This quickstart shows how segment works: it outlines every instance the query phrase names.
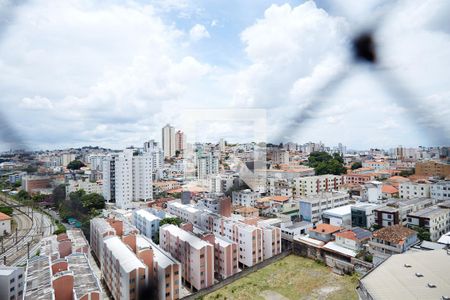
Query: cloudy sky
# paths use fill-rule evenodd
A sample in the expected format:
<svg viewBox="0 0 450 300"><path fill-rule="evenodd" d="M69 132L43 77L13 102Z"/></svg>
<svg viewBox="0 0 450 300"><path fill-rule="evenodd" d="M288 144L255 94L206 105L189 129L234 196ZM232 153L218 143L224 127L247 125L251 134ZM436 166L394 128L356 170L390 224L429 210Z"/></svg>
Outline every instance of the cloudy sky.
<svg viewBox="0 0 450 300"><path fill-rule="evenodd" d="M137 0L95 1L91 0L33 1L0 0L0 126L6 119L30 148L49 149L87 145L97 145L119 149L131 145L139 145L151 138L160 139L162 126L169 122L182 130L194 124L196 139L216 141L221 137L234 141L244 141L260 135L260 124L252 119L255 115L265 116L264 133L269 141L291 140L296 142L321 141L333 146L340 142L353 148L358 148L450 144L450 1L413 0L409 1L339 0L304 1L182 0ZM354 36L366 29L374 29L379 61L377 67L351 63L351 41ZM3 129L0 149L11 147Z"/></svg>

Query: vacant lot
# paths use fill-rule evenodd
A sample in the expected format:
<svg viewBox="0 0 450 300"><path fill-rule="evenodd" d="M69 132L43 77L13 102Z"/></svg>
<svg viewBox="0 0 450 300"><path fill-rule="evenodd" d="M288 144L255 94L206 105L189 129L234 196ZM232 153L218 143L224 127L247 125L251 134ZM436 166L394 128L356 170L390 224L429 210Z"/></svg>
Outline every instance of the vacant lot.
<svg viewBox="0 0 450 300"><path fill-rule="evenodd" d="M251 300L256 299L266 300L329 299L358 299L355 289L357 282L356 277L348 276L340 276L332 273L330 269L312 260L293 255L291 255L283 259L249 275L219 290L204 297L206 300L217 299Z"/></svg>

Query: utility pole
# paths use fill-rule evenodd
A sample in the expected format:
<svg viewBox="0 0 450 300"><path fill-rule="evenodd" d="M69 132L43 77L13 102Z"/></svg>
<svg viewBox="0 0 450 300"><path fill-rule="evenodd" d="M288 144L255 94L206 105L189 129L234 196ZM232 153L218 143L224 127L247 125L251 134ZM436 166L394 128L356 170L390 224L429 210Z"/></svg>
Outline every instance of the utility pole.
<svg viewBox="0 0 450 300"><path fill-rule="evenodd" d="M27 242L27 258L30 259L30 242Z"/></svg>
<svg viewBox="0 0 450 300"><path fill-rule="evenodd" d="M15 232L16 242L15 241L16 245L18 241L18 230L16 226Z"/></svg>

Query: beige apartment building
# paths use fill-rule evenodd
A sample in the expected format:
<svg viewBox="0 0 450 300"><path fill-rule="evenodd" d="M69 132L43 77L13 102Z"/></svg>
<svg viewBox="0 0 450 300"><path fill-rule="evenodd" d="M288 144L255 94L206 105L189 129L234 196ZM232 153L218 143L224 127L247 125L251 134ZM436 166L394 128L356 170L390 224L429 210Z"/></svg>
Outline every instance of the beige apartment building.
<svg viewBox="0 0 450 300"><path fill-rule="evenodd" d="M195 290L199 290L210 286L214 284L214 249L213 245L174 225L170 224L164 224L160 229L160 245L162 249L168 252L176 259L181 262L182 280Z"/></svg>
<svg viewBox="0 0 450 300"><path fill-rule="evenodd" d="M111 293L112 297L116 300L135 300L139 299L139 292L148 286L149 271L145 263L137 257L130 247L129 247L117 236L111 236L104 239L103 253L101 266L102 274L104 280Z"/></svg>

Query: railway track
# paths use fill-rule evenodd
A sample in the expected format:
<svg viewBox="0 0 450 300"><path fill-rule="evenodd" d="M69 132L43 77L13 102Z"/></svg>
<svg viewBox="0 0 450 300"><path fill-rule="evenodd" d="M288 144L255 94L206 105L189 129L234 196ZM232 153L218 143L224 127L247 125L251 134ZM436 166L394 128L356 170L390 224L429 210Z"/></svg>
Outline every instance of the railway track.
<svg viewBox="0 0 450 300"><path fill-rule="evenodd" d="M38 248L38 242L45 236L52 235L54 228L52 220L44 214L33 210L31 214L25 210L29 210L29 207L20 208L16 207L13 207L14 210L13 217L17 224L17 237L15 231L14 231L8 239L3 242L3 249L0 249L0 262L4 263L6 259L6 265L17 265L24 264L29 255L30 257L34 255ZM0 201L7 205L12 206L18 205L19 203L3 195L0 196Z"/></svg>

